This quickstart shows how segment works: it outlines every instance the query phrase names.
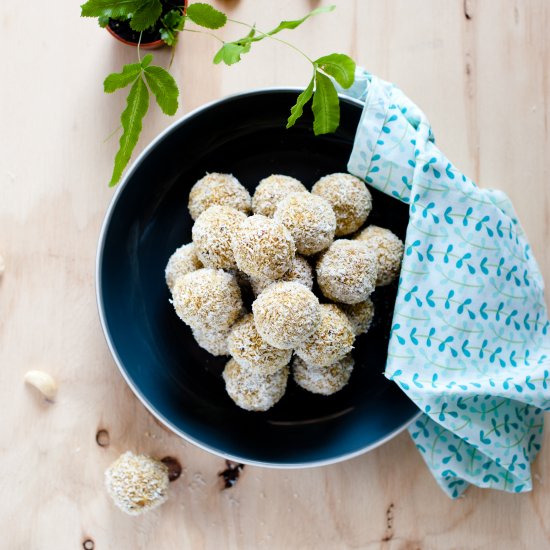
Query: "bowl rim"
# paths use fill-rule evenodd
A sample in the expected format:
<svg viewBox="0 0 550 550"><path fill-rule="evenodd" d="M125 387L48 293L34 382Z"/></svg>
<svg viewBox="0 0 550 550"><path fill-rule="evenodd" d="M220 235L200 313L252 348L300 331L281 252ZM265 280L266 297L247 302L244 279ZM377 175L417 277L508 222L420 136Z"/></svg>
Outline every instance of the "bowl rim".
<svg viewBox="0 0 550 550"><path fill-rule="evenodd" d="M421 410L400 426L382 438L371 444L354 451L321 460L285 463L254 460L245 457L227 453L220 449L205 443L184 432L157 410L134 383L127 372L114 344L107 324L103 299L103 291L101 274L107 231L118 201L128 182L152 149L162 140L177 127L198 115L203 111L236 98L263 94L271 92L292 92L299 93L303 92L303 88L292 86L274 86L272 87L261 87L231 94L204 104L184 115L172 123L155 137L141 152L124 175L111 199L102 223L97 247L95 273L96 300L102 331L110 352L123 378L134 394L150 413L160 422L178 436L203 450L222 458L243 464L267 468L280 469L303 469L331 465L357 457L385 444L402 432L423 414ZM363 108L364 102L340 93L339 98Z"/></svg>

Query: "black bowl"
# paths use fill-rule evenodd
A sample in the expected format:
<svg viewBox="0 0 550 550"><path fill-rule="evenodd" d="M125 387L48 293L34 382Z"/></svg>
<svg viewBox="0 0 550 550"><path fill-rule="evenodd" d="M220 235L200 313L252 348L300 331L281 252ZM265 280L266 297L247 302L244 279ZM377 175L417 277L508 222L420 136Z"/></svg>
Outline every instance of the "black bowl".
<svg viewBox="0 0 550 550"><path fill-rule="evenodd" d="M315 137L311 131L312 113L308 108L294 128L285 130L286 117L300 90L290 89L266 89L232 96L196 110L169 127L138 158L119 187L106 216L100 240L97 261L97 295L101 320L109 347L126 381L149 410L174 432L205 449L233 460L267 466L292 467L314 466L343 460L374 448L403 430L418 414L418 409L395 384L383 377L396 286L377 289L373 297L377 311L373 329L358 339L354 353L356 365L348 386L331 397L317 396L301 389L290 379L285 397L267 413L252 413L239 409L225 393L221 372L227 359L213 357L197 346L189 330L177 317L169 301L169 294L164 279L164 268L171 253L182 244L190 241L192 222L187 209L188 194L193 183L207 172L231 172L252 192L260 179L276 172L296 177L310 187L321 175L345 171L363 104L347 98L341 98L341 125L335 134ZM374 206L370 221L389 228L404 239L408 216L407 206L372 189Z"/></svg>

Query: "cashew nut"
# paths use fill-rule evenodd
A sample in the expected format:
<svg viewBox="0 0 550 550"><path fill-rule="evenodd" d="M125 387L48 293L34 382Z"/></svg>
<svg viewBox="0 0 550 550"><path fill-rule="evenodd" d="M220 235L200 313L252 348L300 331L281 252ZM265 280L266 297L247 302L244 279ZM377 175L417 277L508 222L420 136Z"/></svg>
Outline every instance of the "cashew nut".
<svg viewBox="0 0 550 550"><path fill-rule="evenodd" d="M24 378L25 382L33 386L41 392L48 401L54 401L57 391L57 384L51 375L43 371L35 370L31 370L26 373Z"/></svg>

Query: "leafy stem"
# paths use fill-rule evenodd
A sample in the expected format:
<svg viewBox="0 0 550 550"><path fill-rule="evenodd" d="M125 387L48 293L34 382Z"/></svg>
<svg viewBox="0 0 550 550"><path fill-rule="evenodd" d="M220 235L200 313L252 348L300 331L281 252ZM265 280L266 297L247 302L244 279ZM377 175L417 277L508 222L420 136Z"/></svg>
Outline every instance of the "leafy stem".
<svg viewBox="0 0 550 550"><path fill-rule="evenodd" d="M198 2L190 3L185 11L182 7L176 7L163 14L162 0L87 0L81 7L81 16L86 17L96 17L103 28L113 19L128 22L131 29L140 33L137 45L137 63L124 65L121 72L108 75L104 82L104 92L110 93L123 88L130 87L125 108L121 116L122 133L115 159L110 185L116 185L130 159L141 132L143 119L147 113L151 93L163 112L168 115L173 115L177 112L179 91L175 80L166 69L151 64L153 58L150 53L141 58L141 43L144 30L156 29L165 43L172 47L176 45L178 36L181 31L205 34L216 39L222 45L213 58L213 63L231 65L240 61L242 55L249 53L253 44L268 38L288 46L306 59L312 65L312 76L309 83L291 108L286 127L291 128L302 115L304 108L310 101L313 114L313 130L316 135L334 132L339 125L340 115L339 100L335 82L343 88L349 88L354 82L355 62L345 54L335 53L314 60L293 44L276 36L282 31L295 29L313 16L333 11L335 6L324 6L313 10L300 19L281 21L275 28L266 32L258 30L254 25L232 19L209 4ZM224 27L229 22L248 28L248 34L236 40L227 42L210 31ZM185 27L189 20L202 29L190 29ZM174 58L174 48L169 64L170 69Z"/></svg>

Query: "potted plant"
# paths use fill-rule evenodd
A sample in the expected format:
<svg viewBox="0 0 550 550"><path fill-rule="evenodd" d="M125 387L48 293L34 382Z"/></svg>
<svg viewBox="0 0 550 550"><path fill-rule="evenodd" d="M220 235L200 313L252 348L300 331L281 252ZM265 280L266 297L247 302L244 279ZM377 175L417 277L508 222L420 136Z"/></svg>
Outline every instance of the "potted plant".
<svg viewBox="0 0 550 550"><path fill-rule="evenodd" d="M188 5L186 0L88 0L81 8L81 16L97 18L100 26L106 28L120 41L136 47L137 63L124 65L121 72L108 75L104 81L104 92L111 93L123 88L130 87L125 108L121 115L122 132L110 182L111 186L116 185L129 161L139 138L143 119L147 112L151 94L165 115L174 115L178 107L179 88L168 69L152 64L153 54L141 56L140 49L158 47L164 44L174 48L181 31L206 33L222 43L212 61L217 64L233 65L241 60L241 56L249 52L255 43L265 39L277 40L296 50L311 63L312 75L308 85L298 98L289 115L287 128L291 127L302 114L304 106L311 100L314 117L313 131L317 135L334 132L339 124L339 100L334 81L344 88L349 88L354 82L355 62L345 54L335 53L313 60L302 51L276 36L283 31L295 29L314 15L334 11L335 5L317 8L300 19L283 21L270 31L264 32L247 23L229 19L225 14L206 3L192 3ZM211 32L224 26L229 22L246 27L246 35L227 43Z"/></svg>

